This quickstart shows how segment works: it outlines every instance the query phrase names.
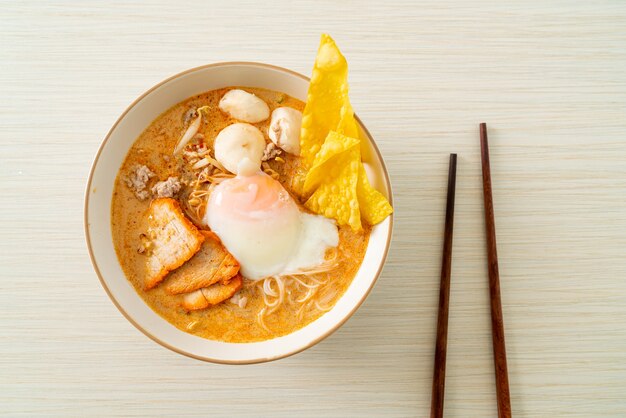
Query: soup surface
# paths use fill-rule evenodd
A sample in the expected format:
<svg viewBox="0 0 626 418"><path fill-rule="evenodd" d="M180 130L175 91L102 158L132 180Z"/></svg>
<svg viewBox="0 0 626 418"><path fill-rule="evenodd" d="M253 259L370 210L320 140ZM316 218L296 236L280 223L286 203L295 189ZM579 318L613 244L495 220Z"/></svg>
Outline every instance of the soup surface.
<svg viewBox="0 0 626 418"><path fill-rule="evenodd" d="M179 103L158 117L135 141L120 169L116 179L112 201L111 218L114 244L119 261L126 276L146 303L158 314L183 331L213 340L242 343L266 340L288 334L310 323L332 308L351 283L363 259L371 228L365 225L363 231L355 232L348 226L339 226L339 246L326 254L329 267L321 271L312 271L305 275L269 278L255 281L244 278L243 287L230 299L202 310L189 311L182 307L183 295L172 295L166 292L167 277L160 285L146 291L144 287L146 272L146 254L142 250L142 240L149 226L147 214L152 198L138 199L135 192L127 185L126 178L138 166L146 166L155 174L149 181L148 186L172 177L181 177L185 160L173 155L173 150L190 123L189 111L203 107L207 110L199 132L201 140L212 151L215 136L224 128L237 121L219 109L218 104L223 95L234 88L225 88L204 93ZM300 164L300 158L283 152L277 159L270 159L263 163L264 171L273 175L296 200L302 211L306 211L293 191L292 182ZM301 111L305 107L302 102L280 92L254 88L243 88L266 102L272 112L277 107L290 107ZM189 205L189 185L183 182L182 189L176 196L189 219L200 229L208 230L202 219L202 205L194 210ZM267 144L270 118L254 124L264 135Z"/></svg>

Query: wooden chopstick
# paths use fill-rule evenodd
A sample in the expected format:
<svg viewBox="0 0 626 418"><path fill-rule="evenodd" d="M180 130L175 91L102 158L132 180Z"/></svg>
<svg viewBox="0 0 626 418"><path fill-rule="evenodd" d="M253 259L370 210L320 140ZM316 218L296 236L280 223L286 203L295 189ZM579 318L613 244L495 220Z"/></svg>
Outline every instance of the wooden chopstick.
<svg viewBox="0 0 626 418"><path fill-rule="evenodd" d="M481 152L483 181L484 210L485 216L487 251L491 308L493 348L496 384L498 412L499 418L506 418L511 417L510 397L507 366L504 329L500 289L499 274L497 256L496 238L491 180L489 154L486 123L480 123L480 130Z"/></svg>
<svg viewBox="0 0 626 418"><path fill-rule="evenodd" d="M456 178L456 172L457 154L450 154L445 222L443 253L441 271L439 303L437 330L432 392L431 405L431 418L440 418L443 416L445 385L445 378L447 343L448 321L451 265L453 234L454 213Z"/></svg>

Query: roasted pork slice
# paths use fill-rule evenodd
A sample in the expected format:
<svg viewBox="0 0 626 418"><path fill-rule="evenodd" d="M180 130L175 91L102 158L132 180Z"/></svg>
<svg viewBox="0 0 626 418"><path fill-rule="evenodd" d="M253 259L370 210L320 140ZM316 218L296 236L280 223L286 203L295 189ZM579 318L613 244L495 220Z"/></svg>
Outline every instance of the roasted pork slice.
<svg viewBox="0 0 626 418"><path fill-rule="evenodd" d="M182 305L188 311L204 309L210 306L207 300L200 289L190 293L184 294Z"/></svg>
<svg viewBox="0 0 626 418"><path fill-rule="evenodd" d="M219 282L226 283L239 272L239 264L235 258L230 254L222 244L218 236L212 232L208 231L199 231L205 238L200 250L188 261L179 268L169 274L166 284L166 291L172 294L188 293L197 290L201 288L205 288Z"/></svg>
<svg viewBox="0 0 626 418"><path fill-rule="evenodd" d="M160 198L152 201L149 210L149 229L147 235L151 242L151 252L146 262L147 269L145 279L145 290L150 289L157 285L169 272L179 267L199 251L205 238L200 232L185 216L180 206L176 200L169 198Z"/></svg>
<svg viewBox="0 0 626 418"><path fill-rule="evenodd" d="M188 310L195 310L204 309L210 306L216 305L232 297L242 286L243 280L241 275L239 273L225 284L220 282L184 295L182 306Z"/></svg>

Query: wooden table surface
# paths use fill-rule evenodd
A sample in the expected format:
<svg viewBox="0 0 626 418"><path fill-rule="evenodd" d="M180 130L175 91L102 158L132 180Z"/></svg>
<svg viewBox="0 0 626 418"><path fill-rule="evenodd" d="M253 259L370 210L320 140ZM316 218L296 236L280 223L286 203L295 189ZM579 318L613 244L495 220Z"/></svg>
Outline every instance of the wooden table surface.
<svg viewBox="0 0 626 418"><path fill-rule="evenodd" d="M13 416L75 416L424 417L429 413L448 153L459 153L445 414L449 417L491 417L496 415L490 327L478 135L479 121L489 124L494 194L513 414L519 417L626 417L626 3L621 1L429 2L284 1L264 3L236 0L199 4L187 2L0 2L0 291L0 412ZM227 60L255 60L309 73L321 31L332 33L350 62L351 101L377 141L386 160L394 188L396 223L391 253L382 277L360 311L332 337L302 354L270 364L237 367L207 364L177 355L153 343L125 320L106 296L90 264L83 234L83 191L93 156L112 123L137 96L164 78L197 65Z"/></svg>

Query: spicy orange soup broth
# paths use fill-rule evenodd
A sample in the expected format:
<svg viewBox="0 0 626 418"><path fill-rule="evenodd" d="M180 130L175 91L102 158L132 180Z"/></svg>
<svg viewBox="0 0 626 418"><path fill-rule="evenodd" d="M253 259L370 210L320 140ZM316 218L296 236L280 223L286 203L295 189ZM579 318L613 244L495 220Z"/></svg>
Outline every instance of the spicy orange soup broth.
<svg viewBox="0 0 626 418"><path fill-rule="evenodd" d="M258 314L265 306L262 290L258 283L246 279L239 294L248 300L244 309L227 300L220 304L203 310L189 312L181 307L182 295L173 296L164 291L166 279L154 289L145 292L144 283L146 256L138 253L140 245L140 235L147 230L147 212L150 200L140 201L124 183L124 178L136 164L148 166L156 175L149 187L157 181L180 175L175 160L172 156L174 148L186 128L183 122L185 112L189 109L208 105L210 109L208 116L204 118L199 132L204 135L206 145L212 149L214 138L223 128L236 121L219 110L218 104L220 99L231 87L197 95L176 105L162 114L139 136L126 156L116 179L112 201L111 216L114 246L123 271L138 293L153 310L179 329L208 339L241 343L266 340L294 332L318 318L324 313L311 299L302 310L302 304L282 303L279 308L264 318L265 329L258 321ZM329 272L316 274L314 278L327 283L319 287L316 298L324 298L324 309L333 306L350 284L362 261L369 238L370 228L355 233L349 226L343 226L339 228L338 266ZM278 107L287 106L302 111L305 106L302 102L282 93L258 88L243 88L264 100L269 106L271 111ZM271 160L268 165L280 175L279 180L293 196L291 184L292 175L299 167L299 158L282 152L283 162ZM289 300L296 301L306 297L306 287L291 286L285 290L290 293ZM265 135L267 143L268 120L255 124Z"/></svg>

